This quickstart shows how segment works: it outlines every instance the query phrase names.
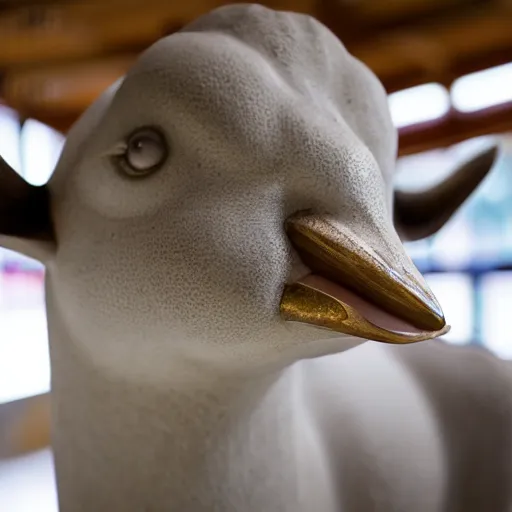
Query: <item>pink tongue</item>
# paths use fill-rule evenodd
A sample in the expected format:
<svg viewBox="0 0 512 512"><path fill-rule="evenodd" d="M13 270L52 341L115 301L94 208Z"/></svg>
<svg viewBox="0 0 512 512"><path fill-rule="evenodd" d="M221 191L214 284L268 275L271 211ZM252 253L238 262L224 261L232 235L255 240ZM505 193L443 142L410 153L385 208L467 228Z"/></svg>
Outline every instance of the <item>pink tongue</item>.
<svg viewBox="0 0 512 512"><path fill-rule="evenodd" d="M421 333L423 331L402 320L372 304L344 287L315 274L311 274L300 280L302 283L324 292L337 299L351 306L359 312L362 316L375 325L389 331L409 333Z"/></svg>

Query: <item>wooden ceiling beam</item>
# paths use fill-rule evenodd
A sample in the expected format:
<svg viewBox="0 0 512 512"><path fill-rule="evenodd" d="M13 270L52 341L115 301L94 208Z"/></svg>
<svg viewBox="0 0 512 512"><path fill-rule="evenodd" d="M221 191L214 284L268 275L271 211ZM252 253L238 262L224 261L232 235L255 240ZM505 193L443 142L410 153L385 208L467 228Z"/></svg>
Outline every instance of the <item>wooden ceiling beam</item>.
<svg viewBox="0 0 512 512"><path fill-rule="evenodd" d="M431 81L438 82L448 86L461 74L479 70L493 65L512 61L512 32L505 22L494 14L478 22L473 20L465 26L459 26L453 36L445 26L416 37L416 40L407 40L407 35L397 35L392 39L351 47L350 51L364 62L377 74L389 93ZM14 108L38 110L60 109L64 111L81 111L109 85L123 75L136 58L137 52L110 57L87 59L70 64L9 68L4 73L0 93ZM478 50L474 47L471 53L466 53L467 45L456 46L459 37L462 41L480 39L482 43ZM489 31L494 34L490 44L485 44L485 36ZM496 47L492 46L496 40L500 44Z"/></svg>
<svg viewBox="0 0 512 512"><path fill-rule="evenodd" d="M459 8L464 4L468 4L463 0L388 0L385 2L377 2L369 0L363 0L358 3L358 10L362 16L371 21L394 22L398 19L400 20L412 17L417 18L433 12L437 12L443 9L456 7Z"/></svg>
<svg viewBox="0 0 512 512"><path fill-rule="evenodd" d="M512 132L512 103L484 110L480 112L468 114L453 113L449 117L424 125L419 125L400 130L399 149L400 156L417 153L433 149L450 146L475 137Z"/></svg>
<svg viewBox="0 0 512 512"><path fill-rule="evenodd" d="M450 81L458 74L454 69L493 54L512 55L512 33L509 21L512 17L512 8L500 10L490 10L483 16L466 16L457 21L443 21L416 31L402 30L371 38L367 42L347 45L348 49L370 67L384 83L403 82ZM115 22L104 20L113 17L110 10L101 11L97 5L92 4L96 10L91 10L104 21L84 16L69 18L69 28L38 37L31 29L20 34L15 30L3 30L2 23L6 21L0 18L0 68L9 72L17 68L36 67L42 66L45 61L61 61L71 59L75 64L79 61L126 51L138 52L157 39L171 26L180 27L178 11L173 11L173 19L159 8L161 0L145 0L149 4L142 17L137 10L126 16L119 16ZM220 3L220 0L190 0L196 5L181 14L200 11L205 1ZM302 0L302 9L312 8L310 0ZM286 9L291 0L280 0L280 8Z"/></svg>
<svg viewBox="0 0 512 512"><path fill-rule="evenodd" d="M452 66L461 61L474 61L478 56L498 52L512 54L512 32L509 27L512 16L512 8L498 10L490 10L484 15L477 17L465 17L453 22L443 21L436 25L425 27L421 30L411 31L405 29L370 39L362 44L347 45L349 51L369 66L383 81L412 72L429 77L429 81L454 80Z"/></svg>
<svg viewBox="0 0 512 512"><path fill-rule="evenodd" d="M97 0L87 2L51 3L35 6L23 6L0 15L0 68L73 60L99 56L119 48L148 46L168 32L169 27L180 27L214 8L231 2L224 0L187 0L182 2L163 0L118 0L102 1ZM294 10L300 12L314 12L315 0L274 0L261 3L283 10Z"/></svg>
<svg viewBox="0 0 512 512"><path fill-rule="evenodd" d="M226 2L221 0L188 0L186 4L177 5L167 0L145 0L142 14L140 0L112 0L103 3L97 0L88 3L72 2L58 5L52 1L39 18L30 19L25 8L13 8L8 17L0 15L0 44L5 51L0 52L1 96L24 116L38 119L64 132L102 91L125 73L141 50L168 31L176 28L207 11ZM512 32L509 27L512 16L512 7L503 1L492 1L484 11L472 10L461 12L458 17L428 19L418 28L403 28L368 34L365 41L347 43L348 50L368 65L379 77L389 93L433 80L449 86L458 76L512 60ZM510 124L498 114L487 114L476 122L473 117L451 118L446 124L424 127L401 133L401 152L405 154L467 137L510 128ZM376 9L377 2L363 1L343 9L346 24L356 26L357 12L367 10L368 20L387 18L389 13ZM322 5L320 0L269 0L263 3L277 9L314 13ZM413 0L405 7L404 0L392 0L398 12L401 6L409 13L416 9L427 9L426 0ZM461 2L480 3L480 0L449 0L451 6ZM429 0L431 8L441 9L441 1ZM338 35L344 40L344 36L339 26Z"/></svg>
<svg viewBox="0 0 512 512"><path fill-rule="evenodd" d="M432 23L436 24L439 20L454 20L460 18L462 14L467 14L472 11L477 12L483 8L487 10L499 5L504 0L390 0L384 1L364 0L357 3L357 10L361 25L366 31L363 37L370 32L374 34L378 31L381 32L406 28L415 28L424 26Z"/></svg>
<svg viewBox="0 0 512 512"><path fill-rule="evenodd" d="M66 66L39 67L32 69L15 70L9 73L5 73L1 85L1 94L9 105L24 114L28 111L41 113L50 112L58 112L64 115L75 114L84 110L109 86L123 76L132 65L137 55L129 54L113 58L95 59Z"/></svg>
<svg viewBox="0 0 512 512"><path fill-rule="evenodd" d="M62 4L50 4L35 8L24 6L0 17L0 68L54 61L79 59L101 55L110 50L129 45L148 45L162 36L169 25L185 23L207 11L225 3L221 0L188 0L184 2L172 2L160 0L146 0L142 1L126 0L121 3L117 0L105 2L77 2Z"/></svg>

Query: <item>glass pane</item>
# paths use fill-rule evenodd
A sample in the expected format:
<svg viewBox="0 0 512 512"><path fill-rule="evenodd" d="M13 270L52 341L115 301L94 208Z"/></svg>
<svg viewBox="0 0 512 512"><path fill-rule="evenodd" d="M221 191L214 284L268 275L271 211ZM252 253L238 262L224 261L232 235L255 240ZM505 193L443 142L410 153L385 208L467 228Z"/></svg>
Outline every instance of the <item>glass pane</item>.
<svg viewBox="0 0 512 512"><path fill-rule="evenodd" d="M50 370L43 289L44 269L40 263L16 253L0 249L0 403L7 402L46 392L50 385ZM16 148L14 154L18 156L18 167L21 163L22 174L27 181L35 185L42 185L48 180L60 155L65 140L62 135L50 128L34 120L29 120L24 124L20 135L17 117L10 111L0 118L0 122L9 120L6 132L10 139L0 138L4 143L8 142L8 149Z"/></svg>
<svg viewBox="0 0 512 512"><path fill-rule="evenodd" d="M63 135L49 127L35 120L28 120L24 123L21 135L21 143L24 175L26 180L30 183L36 185L41 185L47 182L51 175L60 156L64 144L65 138Z"/></svg>
<svg viewBox="0 0 512 512"><path fill-rule="evenodd" d="M426 280L439 301L443 309L447 323L451 326L450 332L442 338L448 342L456 344L465 344L473 341L474 325L473 304L474 306L474 291L472 279L470 276L460 273L436 273L425 275Z"/></svg>
<svg viewBox="0 0 512 512"><path fill-rule="evenodd" d="M432 244L431 261L437 266L447 270L454 270L471 267L473 260L472 252L477 243L475 236L473 227L464 215L459 215L450 220L446 225L432 240Z"/></svg>
<svg viewBox="0 0 512 512"><path fill-rule="evenodd" d="M417 267L421 272L425 272L429 271L432 267L431 254L431 244L429 240L421 240L410 242L405 242L404 245L407 252Z"/></svg>
<svg viewBox="0 0 512 512"><path fill-rule="evenodd" d="M450 108L450 96L448 90L440 84L433 83L429 83L397 92L389 95L388 100L392 118L396 127L402 127L416 124L437 119L447 114Z"/></svg>
<svg viewBox="0 0 512 512"><path fill-rule="evenodd" d="M55 482L53 458L50 449L31 453L8 460L3 460L0 466L0 510L7 512L58 512L59 508Z"/></svg>
<svg viewBox="0 0 512 512"><path fill-rule="evenodd" d="M452 172L451 163L444 150L434 150L418 154L405 156L398 159L396 169L395 185L402 190L414 192L423 190L440 182Z"/></svg>
<svg viewBox="0 0 512 512"><path fill-rule="evenodd" d="M512 101L512 63L510 63L467 75L460 78L455 81L452 86L451 93L452 102L455 108L460 111L466 113L473 112Z"/></svg>
<svg viewBox="0 0 512 512"><path fill-rule="evenodd" d="M508 359L512 359L512 324L511 317L512 295L512 271L491 272L482 278L482 340L486 347L502 358Z"/></svg>
<svg viewBox="0 0 512 512"><path fill-rule="evenodd" d="M49 391L50 377L50 370L43 289L44 270L39 263L9 251L3 251L0 260L0 404Z"/></svg>

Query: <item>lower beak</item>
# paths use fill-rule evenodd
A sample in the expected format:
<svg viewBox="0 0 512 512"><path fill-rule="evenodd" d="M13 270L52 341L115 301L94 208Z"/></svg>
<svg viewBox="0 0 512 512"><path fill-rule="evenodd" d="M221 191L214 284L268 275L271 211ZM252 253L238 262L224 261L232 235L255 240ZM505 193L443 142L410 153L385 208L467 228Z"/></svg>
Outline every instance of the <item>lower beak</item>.
<svg viewBox="0 0 512 512"><path fill-rule="evenodd" d="M298 282L286 285L281 301L280 308L282 318L288 321L295 321L370 340L392 343L408 343L432 339L445 334L449 330L438 302L405 253L404 248L397 244L396 253L385 256L389 244L379 244L377 239L375 246L371 246L334 218L327 216L308 215L298 214L289 219L286 225L288 236L303 261L312 271L310 275Z"/></svg>

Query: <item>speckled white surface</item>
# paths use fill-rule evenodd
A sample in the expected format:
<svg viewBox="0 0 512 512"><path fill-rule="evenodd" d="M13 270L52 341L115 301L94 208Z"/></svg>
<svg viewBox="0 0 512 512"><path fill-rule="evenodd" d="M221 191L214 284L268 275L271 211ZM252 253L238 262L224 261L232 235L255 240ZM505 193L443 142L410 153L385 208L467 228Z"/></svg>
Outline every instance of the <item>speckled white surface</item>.
<svg viewBox="0 0 512 512"><path fill-rule="evenodd" d="M288 215L306 208L335 215L367 244L399 265L411 266L392 224L392 183L397 141L382 86L369 70L350 56L331 32L311 18L248 5L220 8L144 52L127 76L103 95L73 128L56 171L49 184L57 240L55 254L47 253L47 305L51 351L56 467L63 512L96 511L321 511L472 512L504 509L511 469L507 456L511 410L508 375L499 362L484 354L431 343L397 349L281 321L278 306L284 283L305 272L285 237L283 222ZM123 177L105 154L140 126L159 126L169 140L170 158L157 173L136 182ZM489 429L495 434L483 442L478 429ZM468 419L480 426L468 432ZM483 474L488 463L496 470Z"/></svg>
<svg viewBox="0 0 512 512"><path fill-rule="evenodd" d="M385 91L369 70L353 58L327 29L309 17L275 12L255 5L221 9L193 23L183 31L158 42L141 57L119 87L113 87L74 128L50 184L60 244L50 277L63 319L83 341L80 348L101 363L127 377L132 371L164 379L172 356L218 364L266 364L280 352L309 341L312 335L293 332L280 321L278 306L284 282L302 267L292 256L284 230L284 218L304 208L333 212L390 258L406 258L392 227L389 205L391 190L385 187L393 171L397 137L388 112ZM170 140L170 158L162 170L137 183L120 175L104 155L139 126L158 125ZM117 342L123 340L123 357L119 357Z"/></svg>

